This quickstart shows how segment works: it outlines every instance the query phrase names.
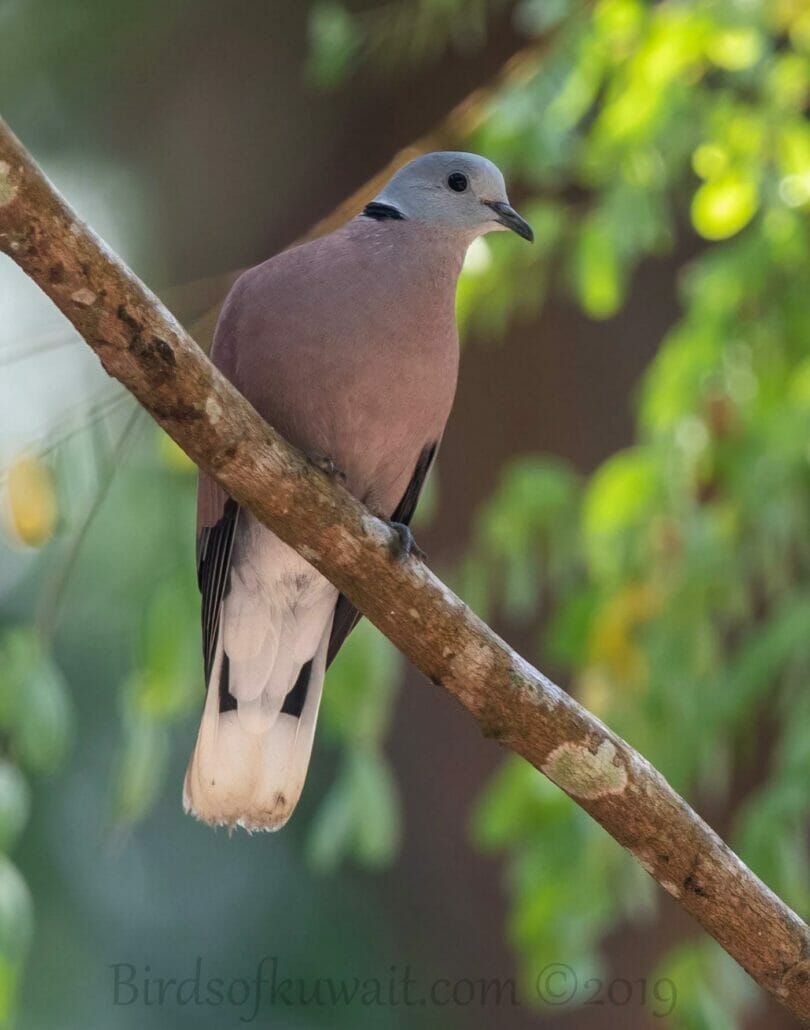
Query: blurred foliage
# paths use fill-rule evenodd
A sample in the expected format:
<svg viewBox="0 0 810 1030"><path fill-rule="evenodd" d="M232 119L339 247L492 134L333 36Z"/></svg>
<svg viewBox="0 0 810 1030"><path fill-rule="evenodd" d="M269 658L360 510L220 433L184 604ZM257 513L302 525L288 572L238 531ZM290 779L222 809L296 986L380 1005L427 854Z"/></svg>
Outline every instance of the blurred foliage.
<svg viewBox="0 0 810 1030"><path fill-rule="evenodd" d="M71 706L66 684L37 632L24 625L5 628L0 636L0 740L3 746L3 756L0 760L0 1026L8 1025L13 1015L18 983L30 941L33 919L32 902L24 880L8 856L27 823L30 805L26 773L43 773L51 771L59 764L68 743L71 731Z"/></svg>
<svg viewBox="0 0 810 1030"><path fill-rule="evenodd" d="M741 968L722 951L706 941L674 948L655 972L653 981L658 982L665 978L677 986L677 1026L687 1030L703 1030L707 1027L717 1030L737 1030L747 1008L757 1002L757 989Z"/></svg>
<svg viewBox="0 0 810 1030"><path fill-rule="evenodd" d="M488 24L493 15L511 6L513 0L389 0L358 10L336 0L324 0L314 4L310 12L309 29L311 48L309 71L311 79L321 86L330 87L342 81L362 63L367 62L388 74L396 66L435 61L449 48L464 52L480 50L486 44Z"/></svg>
<svg viewBox="0 0 810 1030"><path fill-rule="evenodd" d="M483 616L502 616L536 634L539 662L553 661L577 696L647 756L680 791L727 814L726 832L745 860L801 914L810 911L807 853L810 695L810 363L805 327L810 323L810 124L810 14L803 0L674 0L653 6L632 0L525 0L514 7L515 24L529 38L555 32L535 66L495 94L465 146L485 153L501 165L537 235L531 253L497 236L472 247L459 287L458 316L467 340L503 335L513 320L536 315L552 291L573 300L589 318L609 321L625 304L639 263L671 252L679 241L698 254L679 275L682 315L662 341L637 391L635 441L585 477L546 455L520 455L502 470L496 491L475 515L470 550L455 573L465 597ZM122 744L111 788L111 811L120 824L143 819L164 787L176 729L196 717L200 706L197 599L190 542L180 535L193 520L194 469L164 436L152 432L153 445L122 478L116 510L137 510L139 518L126 542L108 528L93 561L117 549L119 583L109 583L105 630L128 656L120 675ZM27 776L54 770L70 739L72 705L51 653L59 614L66 603L58 579L97 504L111 454L102 436L92 435L81 483L59 471L61 447L37 457L26 454L6 472L3 487L10 548L48 546L31 574L58 581L35 629L10 609L0 641L0 1026L9 1012L32 921L26 887L7 857L29 815ZM505 856L511 935L528 977L563 955L584 980L603 965L599 943L621 921L653 918L659 897L652 882L600 828L535 770L510 758L487 787L471 821L476 845ZM399 800L384 751L401 659L367 624L360 625L331 671L320 724L337 752L337 774L310 822L306 847L312 865L328 871L347 858L375 868L395 855L400 835ZM433 61L449 47L478 47L504 2L394 1L361 10L332 1L312 7L310 74L323 85L337 84L362 62ZM753 996L735 967L710 943L684 944L664 957L657 973L676 982L680 997L667 1025L690 1030L733 1026ZM44 60L69 65L82 20L72 15L48 38L62 41ZM733 781L745 769L755 769L757 785L735 812L728 811ZM166 12L150 0L140 33L158 33ZM21 88L11 64L0 67L2 86ZM54 17L49 3L30 4L38 19ZM104 4L86 7L102 19Z"/></svg>
<svg viewBox="0 0 810 1030"><path fill-rule="evenodd" d="M55 4L48 0L4 0L0 7L0 41L2 52L0 63L0 93L6 105L25 112L38 127L54 138L60 138L67 127L61 116L65 104L94 106L109 101L98 89L98 83L108 69L115 68L119 82L137 65L139 53L162 44L174 22L189 18L187 0L143 0L133 7L102 0L86 0L73 4ZM77 55L92 66L93 76L77 74ZM32 42L38 59L35 67L31 65Z"/></svg>
<svg viewBox="0 0 810 1030"><path fill-rule="evenodd" d="M467 337L501 335L513 319L536 313L551 289L564 290L591 318L610 319L624 305L639 261L669 252L690 230L711 244L682 271L682 317L663 340L638 392L635 445L611 457L586 480L546 457L521 457L504 469L497 491L476 515L472 546L459 571L461 591L478 611L541 627L539 653L567 671L575 693L662 769L678 791L724 803L736 771L771 754L758 786L731 820L732 840L748 863L799 912L809 912L808 841L810 746L806 732L810 662L810 370L805 327L810 321L810 124L810 11L800 2L675 2L653 6L630 0L602 0L589 9L571 3L519 5L519 24L539 33L569 14L534 74L500 90L466 145L495 159L522 191L520 205L537 230L532 259L500 238L477 243L458 289L459 319ZM529 976L564 953L586 974L599 966L599 939L620 920L648 914L656 899L620 848L533 769L511 758L484 794L472 825L479 846L508 853L513 936ZM740 989L730 963L708 945L686 945L662 965L683 991L672 1026L731 1027L750 996ZM341 9L344 23L357 36L357 24Z"/></svg>
<svg viewBox="0 0 810 1030"><path fill-rule="evenodd" d="M400 835L399 799L393 777L381 749L390 722L392 705L402 663L401 656L368 622L362 621L341 651L329 673L329 689L324 692L319 729L329 740L342 746L343 755L341 767L315 817L310 831L308 853L314 866L325 871L332 869L343 859L351 857L369 868L385 864L396 854Z"/></svg>
<svg viewBox="0 0 810 1030"><path fill-rule="evenodd" d="M461 286L461 311L469 335L490 334L559 287L595 319L609 319L624 305L638 262L671 250L691 229L708 243L681 274L682 317L662 341L637 394L637 441L582 480L546 458L521 458L504 471L499 488L477 517L474 547L462 570L470 601L538 626L542 661L555 660L579 698L644 753L680 791L726 809L734 775L753 765L760 783L724 828L744 859L801 914L810 911L808 864L810 741L806 732L810 667L810 369L805 329L810 319L810 128L806 115L810 82L810 17L800 3L681 2L649 6L629 0L601 0L590 12L570 17L532 79L502 90L468 145L500 162L510 180L518 179L541 227L534 259L538 290L526 288L525 256L494 242ZM618 922L649 912L650 898L623 852L534 770L512 758L482 797L472 828L480 846L507 853L512 935L529 975L563 953L586 973L599 964L599 940ZM680 1028L732 1026L750 997L709 970L731 964L704 944L684 947L664 963L683 994L669 1023ZM546 619L539 603L550 592L553 612Z"/></svg>

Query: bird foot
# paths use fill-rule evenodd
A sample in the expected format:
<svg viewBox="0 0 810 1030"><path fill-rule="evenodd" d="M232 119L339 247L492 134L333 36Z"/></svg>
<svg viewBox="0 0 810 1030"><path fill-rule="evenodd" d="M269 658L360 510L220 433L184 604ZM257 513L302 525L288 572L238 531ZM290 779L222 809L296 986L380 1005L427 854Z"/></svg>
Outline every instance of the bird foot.
<svg viewBox="0 0 810 1030"><path fill-rule="evenodd" d="M338 468L332 458L326 455L318 453L308 455L310 462L332 479L345 484L347 478L346 474Z"/></svg>
<svg viewBox="0 0 810 1030"><path fill-rule="evenodd" d="M391 541L391 554L396 560L403 561L412 556L422 561L426 560L427 554L418 546L408 525L394 521L388 521L388 525L396 532L396 538Z"/></svg>

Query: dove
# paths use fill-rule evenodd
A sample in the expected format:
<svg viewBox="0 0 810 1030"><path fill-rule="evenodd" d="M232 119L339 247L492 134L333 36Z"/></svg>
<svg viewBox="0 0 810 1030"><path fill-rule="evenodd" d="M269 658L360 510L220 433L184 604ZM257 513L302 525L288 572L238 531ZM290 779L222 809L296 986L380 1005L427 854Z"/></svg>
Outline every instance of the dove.
<svg viewBox="0 0 810 1030"><path fill-rule="evenodd" d="M494 230L510 230L532 242L532 229L509 203L502 173L489 159L470 153L442 152L422 155L400 169L361 213L330 234L282 252L242 274L229 293L218 321L211 356L214 363L276 430L398 532L399 548L391 560L408 560L415 547L409 525L444 432L456 390L460 348L455 316L456 285L468 247L477 237ZM184 783L184 809L206 823L255 830L277 830L287 822L301 795L309 763L326 670L360 616L345 596L296 552L227 495L209 475L199 473L197 563L202 602L202 628L206 694L199 731Z"/></svg>

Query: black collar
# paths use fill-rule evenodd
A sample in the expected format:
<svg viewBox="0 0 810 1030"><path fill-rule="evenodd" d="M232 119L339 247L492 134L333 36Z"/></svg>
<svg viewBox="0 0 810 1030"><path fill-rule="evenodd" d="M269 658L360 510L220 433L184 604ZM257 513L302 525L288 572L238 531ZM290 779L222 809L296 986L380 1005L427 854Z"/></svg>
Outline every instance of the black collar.
<svg viewBox="0 0 810 1030"><path fill-rule="evenodd" d="M386 220L404 220L405 216L396 208L388 204L374 201L366 205L362 213L365 216L379 221Z"/></svg>

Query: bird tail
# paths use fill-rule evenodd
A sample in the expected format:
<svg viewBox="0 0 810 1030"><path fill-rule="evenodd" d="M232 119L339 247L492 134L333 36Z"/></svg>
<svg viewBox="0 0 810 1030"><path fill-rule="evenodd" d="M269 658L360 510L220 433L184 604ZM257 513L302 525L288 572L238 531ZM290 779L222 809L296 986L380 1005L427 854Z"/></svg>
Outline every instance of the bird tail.
<svg viewBox="0 0 810 1030"><path fill-rule="evenodd" d="M269 612L258 604L251 591L241 598L239 576L232 577L230 592L223 605L218 636L198 738L185 777L183 796L184 809L206 823L255 830L278 830L287 822L301 795L308 767L323 686L336 592L323 580L328 589L317 598L318 603L297 614L289 603ZM308 576L318 576L308 565Z"/></svg>

